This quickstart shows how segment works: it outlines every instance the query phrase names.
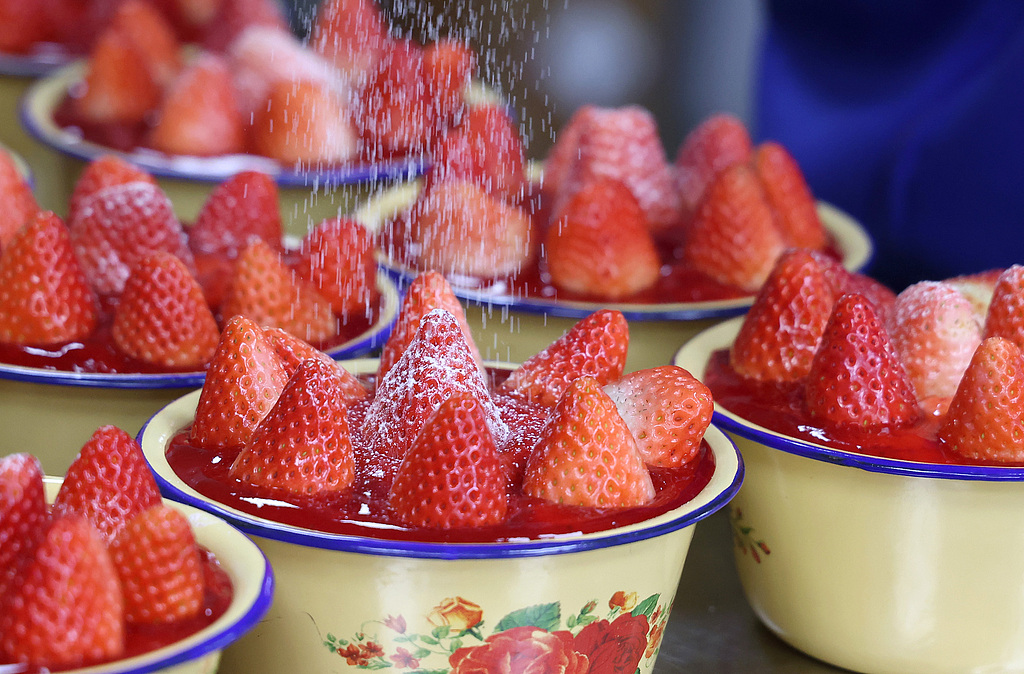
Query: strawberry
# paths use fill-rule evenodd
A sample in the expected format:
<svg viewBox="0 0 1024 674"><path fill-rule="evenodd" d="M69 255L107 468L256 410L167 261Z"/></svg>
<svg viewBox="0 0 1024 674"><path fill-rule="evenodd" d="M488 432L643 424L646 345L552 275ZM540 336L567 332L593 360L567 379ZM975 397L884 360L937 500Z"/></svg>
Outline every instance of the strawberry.
<svg viewBox="0 0 1024 674"><path fill-rule="evenodd" d="M0 251L10 243L16 233L40 210L31 188L22 171L8 152L0 148Z"/></svg>
<svg viewBox="0 0 1024 674"><path fill-rule="evenodd" d="M0 0L0 51L9 54L24 54L29 52L34 45L45 40L48 34L47 17L44 9L40 3L21 0Z"/></svg>
<svg viewBox="0 0 1024 674"><path fill-rule="evenodd" d="M442 136L433 151L431 168L426 177L426 185L453 179L464 179L473 181L492 196L514 202L520 195L526 182L525 171L525 153L520 133L504 106L490 104L475 106L469 109L458 126Z"/></svg>
<svg viewBox="0 0 1024 674"><path fill-rule="evenodd" d="M452 120L461 115L466 106L465 94L477 71L476 56L468 43L449 38L440 38L424 48L425 84L427 99L435 108L435 115L440 120ZM475 108L471 108L468 113L472 115ZM483 109L491 106L483 105L478 108Z"/></svg>
<svg viewBox="0 0 1024 674"><path fill-rule="evenodd" d="M82 447L70 466L54 501L53 510L55 514L74 514L83 516L92 523L107 542L111 541L132 516L162 501L159 490L139 445L131 435L116 426L106 425L97 429Z"/></svg>
<svg viewBox="0 0 1024 674"><path fill-rule="evenodd" d="M123 613L123 599L117 575L106 547L95 527L82 516L57 516L23 570L12 584L12 593L2 599L3 608L0 612L0 661L27 663L32 669L71 669L117 658L123 653L125 628Z"/></svg>
<svg viewBox="0 0 1024 674"><path fill-rule="evenodd" d="M378 453L396 459L403 457L429 417L442 402L458 392L466 392L476 397L483 405L488 425L497 443L501 443L509 432L490 396L486 382L472 355L456 317L442 309L434 309L424 316L414 337L399 359L378 383L375 398L368 408L362 431L372 449Z"/></svg>
<svg viewBox="0 0 1024 674"><path fill-rule="evenodd" d="M367 315L376 307L379 299L376 276L377 270L374 239L370 232L356 220L338 217L320 222L304 238L300 246L298 260L292 265L298 276L307 281L329 300L333 310L345 323L350 316Z"/></svg>
<svg viewBox="0 0 1024 674"><path fill-rule="evenodd" d="M560 504L595 507L625 507L642 505L654 499L655 492L650 476L630 430L599 382L588 376L582 376L571 383L553 411L552 417L527 465L523 485L524 494Z"/></svg>
<svg viewBox="0 0 1024 674"><path fill-rule="evenodd" d="M660 276L660 260L652 237L645 222L644 213L627 186L616 178L598 177L577 191L560 209L546 233L544 245L547 266L553 284L560 289L610 300L618 300L652 287Z"/></svg>
<svg viewBox="0 0 1024 674"><path fill-rule="evenodd" d="M149 138L149 143L154 149L170 155L213 156L238 153L245 151L245 132L234 86L225 58L209 53L202 53L186 66L171 82L159 107L157 119Z"/></svg>
<svg viewBox="0 0 1024 674"><path fill-rule="evenodd" d="M756 174L746 165L739 164L729 167L718 174L705 191L704 197L687 230L682 256L684 262L718 282L734 286L748 292L756 292L766 279L779 256L786 247L783 237L775 224L773 213Z"/></svg>
<svg viewBox="0 0 1024 674"><path fill-rule="evenodd" d="M377 376L380 381L401 357L415 336L423 317L435 309L443 309L452 314L461 328L465 342L481 372L484 366L478 349L474 341L462 307L444 276L437 271L427 271L416 276L406 290L398 317L380 356Z"/></svg>
<svg viewBox="0 0 1024 674"><path fill-rule="evenodd" d="M706 118L689 132L678 149L675 160L677 186L681 194L683 221L688 222L694 215L708 186L721 171L735 164L745 164L751 161L753 153L751 139L744 123L732 114L720 113Z"/></svg>
<svg viewBox="0 0 1024 674"><path fill-rule="evenodd" d="M339 385L342 398L346 406L367 397L370 392L361 380L344 368L341 364L334 360L326 353L314 347L307 342L279 328L264 328L264 335L274 348L275 353L279 356L289 378L294 375L300 365L307 360L318 360L335 368L339 377Z"/></svg>
<svg viewBox="0 0 1024 674"><path fill-rule="evenodd" d="M638 106L592 109L580 128L576 158L561 184L554 210L559 210L559 204L572 196L575 192L598 176L615 177L627 185L646 215L646 223L653 233L662 232L677 222L680 214L680 196L675 183L674 170L667 160L654 117L649 111Z"/></svg>
<svg viewBox="0 0 1024 674"><path fill-rule="evenodd" d="M970 301L980 324L984 325L997 282L1005 269L993 269L973 274L963 275L945 279L944 282L954 287Z"/></svg>
<svg viewBox="0 0 1024 674"><path fill-rule="evenodd" d="M51 212L43 211L35 215L15 236L0 254L0 342L35 345L49 345L83 339L94 332L98 319L98 302L75 255L68 231L58 217Z"/></svg>
<svg viewBox="0 0 1024 674"><path fill-rule="evenodd" d="M974 353L951 401L938 434L939 439L955 453L970 459L1019 463L1024 461L1024 417L1021 412L1024 401L1024 358L1019 347L1009 339L996 336L986 338Z"/></svg>
<svg viewBox="0 0 1024 674"><path fill-rule="evenodd" d="M148 182L133 182L104 188L82 203L81 208L74 219L68 222L68 228L77 257L91 285L99 295L119 295L132 269L142 258L159 251L169 252L179 257L191 268L194 259L188 247L185 233L173 210L170 200L160 187Z"/></svg>
<svg viewBox="0 0 1024 674"><path fill-rule="evenodd" d="M880 320L887 326L891 324L896 302L896 293L880 282L864 274L858 273L851 273L836 262L834 268L840 271L835 277L835 282L840 289L836 294L858 294L872 303Z"/></svg>
<svg viewBox="0 0 1024 674"><path fill-rule="evenodd" d="M512 372L500 386L500 390L516 394L550 407L556 404L574 380L582 376L591 377L603 386L617 380L622 376L627 355L629 340L628 326L625 318L619 311L604 309L595 312L577 322L568 332L543 350L533 355Z"/></svg>
<svg viewBox="0 0 1024 674"><path fill-rule="evenodd" d="M522 210L490 195L475 183L465 180L453 179L434 184L419 198L412 211L409 230L411 239L419 251L419 263L422 268L433 269L446 273L486 277L500 277L514 274L535 256L535 238L530 217Z"/></svg>
<svg viewBox="0 0 1024 674"><path fill-rule="evenodd" d="M267 174L257 171L241 171L217 185L203 204L192 227L188 230L190 247L196 255L205 254L234 258L254 238L260 238L274 250L283 251L282 239L283 230L278 187L275 181Z"/></svg>
<svg viewBox="0 0 1024 674"><path fill-rule="evenodd" d="M442 403L426 422L403 459L389 493L388 504L398 520L406 526L448 529L490 525L504 522L508 506L508 497L505 491L505 472L488 425L487 415L479 400L469 393L459 391Z"/></svg>
<svg viewBox="0 0 1024 674"><path fill-rule="evenodd" d="M115 29L107 29L100 34L92 48L87 61L80 94L72 99L75 110L87 121L105 124L135 124L143 122L149 113L158 106L162 93L161 88L151 73L144 54L130 37Z"/></svg>
<svg viewBox="0 0 1024 674"><path fill-rule="evenodd" d="M0 606L8 592L9 584L19 571L23 562L34 552L34 548L43 537L49 522L49 513L44 491L42 468L38 458L26 453L15 453L0 458Z"/></svg>
<svg viewBox="0 0 1024 674"><path fill-rule="evenodd" d="M556 138L545 160L542 183L545 192L549 195L556 196L562 191L568 177L579 157L579 147L581 131L599 114L601 108L591 104L587 104L578 108L570 117L564 126L559 130Z"/></svg>
<svg viewBox="0 0 1024 674"><path fill-rule="evenodd" d="M436 111L427 95L424 48L413 40L396 38L389 41L369 77L367 85L363 90L358 104L359 112L357 119L361 135L373 157L398 153L420 153L427 150L427 140L433 137L438 121L435 116Z"/></svg>
<svg viewBox="0 0 1024 674"><path fill-rule="evenodd" d="M324 0L320 5L312 27L310 44L314 51L329 59L341 73L350 73L356 85L362 84L376 66L390 40L386 21L376 0Z"/></svg>
<svg viewBox="0 0 1024 674"><path fill-rule="evenodd" d="M347 101L341 93L333 90L320 81L307 80L279 80L271 84L266 103L256 111L251 132L253 148L257 153L290 165L301 164L340 163L354 159L358 149L358 136Z"/></svg>
<svg viewBox="0 0 1024 674"><path fill-rule="evenodd" d="M828 264L821 255L802 249L793 249L781 255L751 306L730 349L730 364L739 375L761 381L795 381L807 375L835 300L840 294L831 282Z"/></svg>
<svg viewBox="0 0 1024 674"><path fill-rule="evenodd" d="M625 375L617 381L604 386L604 391L614 403L634 438L641 457L647 465L673 467L684 465L697 455L713 412L713 400L710 390L683 368L673 365L667 365L637 371Z"/></svg>
<svg viewBox="0 0 1024 674"><path fill-rule="evenodd" d="M337 334L337 322L332 312L330 302L311 285L294 275L277 252L261 239L254 239L243 249L235 263L232 279L221 304L221 311L224 316L245 315L260 325L279 327L309 342L321 342Z"/></svg>
<svg viewBox="0 0 1024 674"><path fill-rule="evenodd" d="M217 10L202 32L201 43L205 49L215 52L225 52L245 30L253 26L266 26L284 31L289 29L282 5L274 0L218 0Z"/></svg>
<svg viewBox="0 0 1024 674"><path fill-rule="evenodd" d="M848 294L840 297L834 305L804 386L805 407L810 416L826 424L837 426L897 426L914 423L919 413L913 386L892 346L883 324L878 318L873 303L858 295Z"/></svg>
<svg viewBox="0 0 1024 674"><path fill-rule="evenodd" d="M114 344L124 353L139 360L164 367L200 369L209 361L217 347L220 335L219 328L198 282L181 260L168 252L158 252L143 259L134 269L125 286L115 311L111 334Z"/></svg>
<svg viewBox="0 0 1024 674"><path fill-rule="evenodd" d="M941 282L923 281L904 289L897 297L889 332L893 346L903 365L920 401L941 401L952 397L963 374L981 340L981 327L976 318L971 303L953 287Z"/></svg>
<svg viewBox="0 0 1024 674"><path fill-rule="evenodd" d="M133 624L164 624L187 619L198 615L203 606L205 588L201 554L187 517L161 502L131 517L108 547L123 590L125 620Z"/></svg>
<svg viewBox="0 0 1024 674"><path fill-rule="evenodd" d="M68 222L78 219L83 205L94 195L106 187L136 182L147 182L155 186L157 185L156 179L146 171L114 154L104 154L89 162L76 181L68 205Z"/></svg>
<svg viewBox="0 0 1024 674"><path fill-rule="evenodd" d="M799 165L785 147L778 143L768 141L760 144L754 151L753 164L776 218L776 222L789 246L820 250L828 245L828 235L818 215L816 203Z"/></svg>
<svg viewBox="0 0 1024 674"><path fill-rule="evenodd" d="M231 466L229 476L242 482L259 488L279 490L298 495L310 495L348 490L355 478L354 458L346 408L338 371L334 366L317 359L304 361L285 385L275 404L255 429L251 438Z"/></svg>
<svg viewBox="0 0 1024 674"><path fill-rule="evenodd" d="M108 26L124 35L137 48L152 79L161 88L166 87L174 78L182 67L179 42L173 27L168 20L151 2L144 0L124 0L118 6Z"/></svg>
<svg viewBox="0 0 1024 674"><path fill-rule="evenodd" d="M983 337L999 336L1011 340L1020 348L1024 343L1024 266L1014 264L1000 274L994 288L984 324Z"/></svg>

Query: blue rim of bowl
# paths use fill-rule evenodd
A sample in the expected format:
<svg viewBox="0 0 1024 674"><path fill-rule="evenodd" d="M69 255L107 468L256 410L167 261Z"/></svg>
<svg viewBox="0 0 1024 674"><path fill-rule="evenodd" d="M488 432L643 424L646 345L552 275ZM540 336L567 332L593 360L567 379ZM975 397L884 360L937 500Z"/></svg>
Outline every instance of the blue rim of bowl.
<svg viewBox="0 0 1024 674"><path fill-rule="evenodd" d="M52 53L48 52L29 54L16 54L0 52L0 75L7 76L29 78L36 78L47 75L64 66L68 63L71 57L54 49Z"/></svg>
<svg viewBox="0 0 1024 674"><path fill-rule="evenodd" d="M1011 467L929 463L879 457L836 449L799 439L785 436L743 419L716 403L712 423L728 432L774 449L798 456L839 466L855 468L871 472L911 477L988 482L1012 482L1024 480L1024 467ZM731 344L742 322L742 318L736 318L704 330L681 348L674 359L675 364L687 369L699 379L704 379L707 355Z"/></svg>
<svg viewBox="0 0 1024 674"><path fill-rule="evenodd" d="M191 421L200 391L194 391L160 410L143 425L137 436L151 470L163 495L172 500L181 502L220 517L247 534L290 544L327 550L397 557L451 560L520 558L581 552L623 545L667 534L697 523L725 506L737 493L743 480L745 470L741 455L730 438L715 427L709 427L707 435L717 463L710 482L690 502L648 520L605 532L575 536L563 535L558 538L494 543L445 543L380 539L354 535L325 533L257 518L206 499L187 486L183 488L165 475L173 473L162 454L166 441ZM164 431L153 430L158 423L167 423L168 414L178 422Z"/></svg>
<svg viewBox="0 0 1024 674"><path fill-rule="evenodd" d="M116 373L74 372L27 367L0 362L0 379L25 383L113 389L151 389L194 388L202 385L206 373L202 371L171 373ZM401 299L397 285L386 273L377 271L377 284L381 294L380 316L375 324L367 331L344 343L325 351L336 360L347 360L375 352L385 344L397 320Z"/></svg>
<svg viewBox="0 0 1024 674"><path fill-rule="evenodd" d="M82 139L78 134L65 130L55 123L52 113L63 99L70 86L81 77L85 67L84 60L77 60L40 77L29 86L19 102L20 122L27 133L37 141L63 154L87 163L101 156L111 154L131 162L158 178L205 183L219 183L243 170L257 170L272 176L277 184L284 188L331 189L345 186L399 182L413 179L425 173L428 163L425 157L402 157L371 163L356 163L317 168L288 167L268 158L249 154L228 155L219 157L170 156L151 150L123 152Z"/></svg>

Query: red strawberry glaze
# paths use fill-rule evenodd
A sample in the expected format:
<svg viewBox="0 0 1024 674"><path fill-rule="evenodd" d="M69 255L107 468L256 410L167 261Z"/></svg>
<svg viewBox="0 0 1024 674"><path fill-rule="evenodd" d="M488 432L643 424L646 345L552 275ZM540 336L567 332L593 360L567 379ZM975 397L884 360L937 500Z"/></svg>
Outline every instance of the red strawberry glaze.
<svg viewBox="0 0 1024 674"><path fill-rule="evenodd" d="M689 501L708 483L715 468L714 455L704 443L696 459L681 468L651 468L651 477L657 492L654 501L642 507L619 509L589 508L557 505L524 495L516 488L511 494L508 519L500 525L442 531L401 527L392 522L386 506L390 481L372 477L381 473L393 475L393 467L384 459L371 453L357 434L353 434L353 446L356 453L356 481L346 493L311 497L289 496L287 502L278 494L252 488L228 477L228 469L241 448L222 451L205 450L189 444L189 428L178 431L166 450L167 460L176 475L195 490L214 501L254 516L312 530L393 540L465 543L470 542L497 542L520 539L539 539L558 534L597 532L645 520L673 509ZM548 412L546 408L517 403L497 392L493 398L509 426L519 430L519 436L502 450L510 455L522 456L534 444ZM369 403L369 398L349 410L349 428L357 429Z"/></svg>
<svg viewBox="0 0 1024 674"><path fill-rule="evenodd" d="M1008 466L1004 463L983 462L958 455L946 449L945 445L937 440L937 432L942 418L924 415L916 424L899 428L888 427L865 429L824 429L810 421L803 408L800 382L784 383L758 382L740 376L730 367L728 349L723 349L712 353L702 380L711 390L717 405L746 420L768 429L794 438L840 450L884 458L936 464Z"/></svg>

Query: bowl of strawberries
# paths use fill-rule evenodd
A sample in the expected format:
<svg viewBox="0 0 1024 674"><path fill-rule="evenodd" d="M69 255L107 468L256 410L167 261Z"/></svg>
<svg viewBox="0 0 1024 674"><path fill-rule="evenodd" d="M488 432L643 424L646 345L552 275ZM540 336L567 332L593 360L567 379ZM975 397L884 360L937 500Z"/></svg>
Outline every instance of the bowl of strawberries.
<svg viewBox="0 0 1024 674"><path fill-rule="evenodd" d="M0 534L5 542L0 555L0 667L5 672L87 672L110 674L172 672L186 674L216 671L223 650L252 628L266 615L274 592L273 573L264 555L248 538L222 520L200 510L162 499L155 481L133 436L111 425L99 427L81 448L65 476L45 476L38 458L26 452L0 456Z"/></svg>
<svg viewBox="0 0 1024 674"><path fill-rule="evenodd" d="M540 349L584 316L602 307L616 308L633 323L630 370L670 363L676 349L700 329L746 310L778 255L788 247L810 247L832 256L849 269L860 270L871 258L872 244L860 225L831 205L816 202L791 154L776 142L753 144L743 123L727 114L710 117L693 130L670 161L651 113L640 106L605 108L591 105L580 108L561 131L543 164L526 162L518 125L500 105L483 105L472 110L436 145L429 170L419 181L396 187L364 204L356 215L379 233L381 263L404 283L426 268L443 272L469 308L471 321L494 358L518 362Z"/></svg>
<svg viewBox="0 0 1024 674"><path fill-rule="evenodd" d="M165 495L227 519L253 538L273 563L279 590L268 618L224 660L240 671L274 672L298 660L317 670L343 666L391 670L498 671L508 657L535 659L538 671L652 671L695 524L727 504L742 480L742 463L730 441L710 425L712 404L706 388L682 368L669 365L625 375L628 325L619 311L600 311L581 320L567 334L519 366L481 361L459 303L441 273L419 275L410 286L399 321L379 359L338 361L312 356L275 364L260 327L239 318L222 344L203 386L157 412L140 434L140 443Z"/></svg>
<svg viewBox="0 0 1024 674"><path fill-rule="evenodd" d="M284 235L275 181L265 173L241 172L217 186L193 223L183 224L174 213L170 200L150 174L109 154L90 163L77 180L65 218L37 207L23 182L9 193L23 196L27 207L0 234L0 387L6 399L0 417L10 434L2 443L12 451L32 447L49 473L64 471L71 457L63 448L80 445L97 424L109 421L133 433L162 405L201 384L225 322L240 313L277 330L281 349L290 349L292 339L308 342L338 358L351 358L378 350L387 338L399 306L397 286L377 269L370 234L351 219L335 218L320 222L300 241ZM53 413L62 419L42 443L39 429Z"/></svg>
<svg viewBox="0 0 1024 674"><path fill-rule="evenodd" d="M746 317L731 320L703 332L680 350L675 362L703 379L715 396L715 422L735 440L746 462L745 482L731 506L735 561L746 597L761 621L779 637L810 655L843 668L865 672L1016 671L1024 665L1019 626L1024 613L1019 542L1024 533L1016 517L1024 473L1018 376L1021 372L1019 307L1024 269L1016 267L938 281L921 281L895 294L864 278L852 277L811 251L791 251L781 258Z"/></svg>
<svg viewBox="0 0 1024 674"><path fill-rule="evenodd" d="M325 0L316 7L308 41L299 38L289 28L275 0L223 0L221 12L232 16L212 21L223 27L215 36L189 41L177 38L171 23L152 2L127 0L107 23L87 56L34 83L22 101L21 114L27 133L68 160L69 171L103 154L116 153L149 171L171 196L180 217L192 219L215 185L241 170L258 170L273 176L281 191L291 233L301 237L316 222L346 211L373 188L403 182L423 173L426 151L462 113L475 94L476 56L466 42L442 37L428 44L397 36L376 1Z"/></svg>

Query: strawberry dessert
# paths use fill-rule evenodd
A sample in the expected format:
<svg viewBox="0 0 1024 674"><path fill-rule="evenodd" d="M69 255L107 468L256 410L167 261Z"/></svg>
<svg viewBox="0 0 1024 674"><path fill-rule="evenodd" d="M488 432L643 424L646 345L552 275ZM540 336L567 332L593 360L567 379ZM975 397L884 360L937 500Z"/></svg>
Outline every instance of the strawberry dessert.
<svg viewBox="0 0 1024 674"><path fill-rule="evenodd" d="M105 426L97 429L73 462L51 506L45 498L43 474L38 460L30 454L11 454L0 458L0 619L0 663L21 664L26 672L63 671L134 656L174 643L210 625L225 612L232 598L232 582L215 557L198 544L186 516L162 502L156 483L134 438L115 426Z"/></svg>
<svg viewBox="0 0 1024 674"><path fill-rule="evenodd" d="M779 255L789 247L805 247L840 257L817 212L815 200L796 162L784 147L771 141L753 145L743 124L729 115L710 116L688 135L673 162L666 156L653 115L642 107L603 108L589 105L575 112L549 154L540 183L528 179L518 127L503 107L474 107L438 145L414 204L383 225L381 248L397 263L412 269L436 269L446 274L458 286L481 294L531 299L648 304L700 302L748 297L759 289Z"/></svg>
<svg viewBox="0 0 1024 674"><path fill-rule="evenodd" d="M207 367L219 340L221 327L235 314L245 314L265 326L279 328L328 350L368 331L382 309L370 234L353 220L338 218L320 222L297 246L285 247L276 185L267 174L249 171L234 175L215 188L192 225L185 225L175 216L169 200L151 175L111 154L89 164L76 183L65 218L39 209L25 183L7 176L5 158L0 156L0 199L11 206L0 215L0 361L21 366L84 373L202 372Z"/></svg>
<svg viewBox="0 0 1024 674"><path fill-rule="evenodd" d="M731 347L713 353L703 377L721 407L743 419L791 437L844 450L887 458L940 464L1024 466L1024 406L1020 400L1024 325L1021 308L1024 297L1024 266L937 281L922 281L895 294L869 278L840 269L834 261L807 249L793 249L781 256L740 327Z"/></svg>
<svg viewBox="0 0 1024 674"><path fill-rule="evenodd" d="M482 363L458 302L441 273L427 272L414 279L381 360L335 362L302 340L279 330L268 330L243 317L233 318L224 330L198 399L192 423L179 430L164 450L173 473L208 499L251 515L318 531L416 541L485 542L602 530L646 519L684 504L705 486L714 470L714 457L702 440L714 407L708 389L681 367L667 366L623 374L629 331L621 312L603 309L578 322L569 332L516 368L495 368Z"/></svg>

